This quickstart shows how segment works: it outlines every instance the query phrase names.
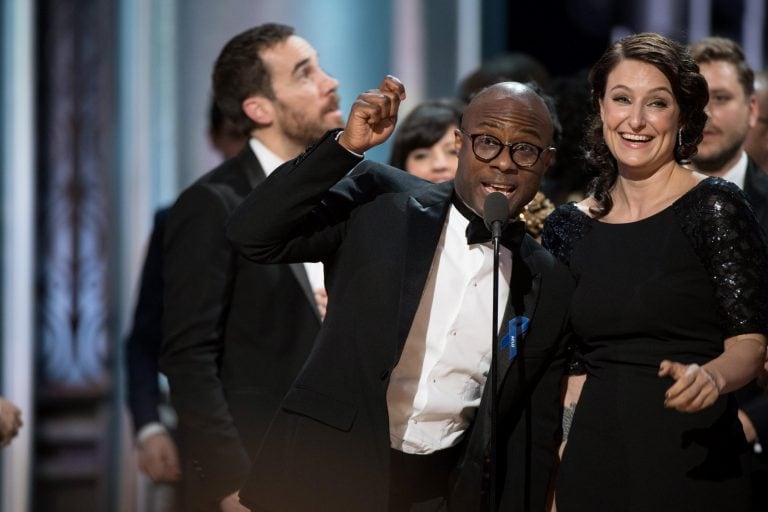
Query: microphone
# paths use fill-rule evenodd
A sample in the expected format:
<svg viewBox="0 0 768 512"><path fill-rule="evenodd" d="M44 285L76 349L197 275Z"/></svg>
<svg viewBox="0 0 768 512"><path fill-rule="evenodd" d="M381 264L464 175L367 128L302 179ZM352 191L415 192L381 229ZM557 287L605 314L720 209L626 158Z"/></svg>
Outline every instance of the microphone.
<svg viewBox="0 0 768 512"><path fill-rule="evenodd" d="M484 212L483 216L485 225L491 233L492 239L498 239L509 220L509 207L507 198L502 192L493 192L486 197L484 204Z"/></svg>
<svg viewBox="0 0 768 512"><path fill-rule="evenodd" d="M483 219L486 226L491 233L491 238L493 246L493 288L492 311L491 354L490 385L491 385L489 410L490 422L490 459L489 464L490 488L488 506L489 512L497 512L497 459L498 439L497 427L498 405L498 371L497 367L498 355L498 322L499 300L498 294L499 284L499 243L502 232L509 220L509 207L507 198L502 192L493 192L487 196L484 202Z"/></svg>

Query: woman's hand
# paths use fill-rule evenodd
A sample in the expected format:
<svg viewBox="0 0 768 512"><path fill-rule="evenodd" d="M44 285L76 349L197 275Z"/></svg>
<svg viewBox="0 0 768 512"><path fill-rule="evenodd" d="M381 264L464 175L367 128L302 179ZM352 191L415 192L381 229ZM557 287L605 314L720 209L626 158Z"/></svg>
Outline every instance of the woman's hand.
<svg viewBox="0 0 768 512"><path fill-rule="evenodd" d="M720 394L730 393L744 386L759 375L766 360L766 336L758 332L733 336L725 339L723 353L702 366L695 364L688 365L667 360L661 362L658 374L661 377L671 376L676 382L666 391L664 406L683 412L697 412L713 404Z"/></svg>
<svg viewBox="0 0 768 512"><path fill-rule="evenodd" d="M707 369L694 363L687 365L680 363L665 360L660 363L659 377L671 376L676 382L665 392L665 407L675 409L681 412L697 412L714 404L720 394L720 388L714 375Z"/></svg>

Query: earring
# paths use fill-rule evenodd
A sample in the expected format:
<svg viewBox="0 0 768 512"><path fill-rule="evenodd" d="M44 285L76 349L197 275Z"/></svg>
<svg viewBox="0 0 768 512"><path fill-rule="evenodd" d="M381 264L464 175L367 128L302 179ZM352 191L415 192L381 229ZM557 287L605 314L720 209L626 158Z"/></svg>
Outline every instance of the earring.
<svg viewBox="0 0 768 512"><path fill-rule="evenodd" d="M682 146L682 127L680 127L678 133L678 145L681 146Z"/></svg>

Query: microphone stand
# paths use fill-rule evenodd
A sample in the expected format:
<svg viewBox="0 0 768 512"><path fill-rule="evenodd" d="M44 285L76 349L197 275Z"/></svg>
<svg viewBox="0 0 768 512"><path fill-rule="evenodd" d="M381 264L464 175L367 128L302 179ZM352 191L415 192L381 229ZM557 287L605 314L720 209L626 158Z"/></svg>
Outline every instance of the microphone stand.
<svg viewBox="0 0 768 512"><path fill-rule="evenodd" d="M501 227L501 222L493 222L492 227L493 265L493 291L492 314L492 330L491 387L490 415L491 427L489 473L490 481L489 512L496 512L496 488L497 484L496 479L497 422L498 400L497 394L498 378L498 339L498 316L499 260L500 251L499 242Z"/></svg>
<svg viewBox="0 0 768 512"><path fill-rule="evenodd" d="M497 512L497 452L498 448L497 431L498 401L498 340L499 278L500 240L503 230L509 219L509 208L506 196L499 192L494 192L486 196L483 215L485 224L490 231L493 250L493 281L491 357L490 386L491 384L489 411L491 430L489 466L489 486L490 490L489 503L489 512Z"/></svg>

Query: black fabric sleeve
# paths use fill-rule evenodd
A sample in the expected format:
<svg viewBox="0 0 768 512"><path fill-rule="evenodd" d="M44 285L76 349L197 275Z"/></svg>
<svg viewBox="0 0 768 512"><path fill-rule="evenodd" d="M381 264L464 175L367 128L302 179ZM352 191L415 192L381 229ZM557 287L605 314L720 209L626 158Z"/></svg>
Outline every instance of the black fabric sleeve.
<svg viewBox="0 0 768 512"><path fill-rule="evenodd" d="M688 237L711 278L726 337L749 333L759 333L768 334L768 244L751 208L741 190L735 185L718 178L709 178L674 204L675 212L680 218L682 229Z"/></svg>
<svg viewBox="0 0 768 512"><path fill-rule="evenodd" d="M589 217L582 213L575 204L569 203L558 207L547 219L542 234L542 245L560 261L568 267L575 242L581 239L587 231L590 221Z"/></svg>
<svg viewBox="0 0 768 512"><path fill-rule="evenodd" d="M159 421L158 407L161 401L158 380L159 365L158 360L162 340L163 288L162 269L163 261L162 256L165 225L168 209L161 209L156 213L153 227L142 271L138 296L131 330L126 343L126 363L128 387L128 403L136 433L147 424Z"/></svg>

